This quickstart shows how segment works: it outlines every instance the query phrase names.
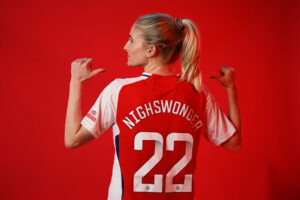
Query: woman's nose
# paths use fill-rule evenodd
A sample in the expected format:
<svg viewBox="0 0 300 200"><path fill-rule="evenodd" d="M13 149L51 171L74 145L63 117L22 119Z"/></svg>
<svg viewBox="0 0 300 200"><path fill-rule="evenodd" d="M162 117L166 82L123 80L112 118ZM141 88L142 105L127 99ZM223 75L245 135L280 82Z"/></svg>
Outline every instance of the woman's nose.
<svg viewBox="0 0 300 200"><path fill-rule="evenodd" d="M126 43L123 48L126 52L127 50L127 43Z"/></svg>

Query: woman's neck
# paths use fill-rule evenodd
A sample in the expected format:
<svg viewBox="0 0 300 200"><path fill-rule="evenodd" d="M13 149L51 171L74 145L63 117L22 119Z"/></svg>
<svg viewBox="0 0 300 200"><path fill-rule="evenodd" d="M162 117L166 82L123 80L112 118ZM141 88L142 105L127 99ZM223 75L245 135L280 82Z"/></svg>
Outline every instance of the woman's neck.
<svg viewBox="0 0 300 200"><path fill-rule="evenodd" d="M144 66L144 72L150 73L150 74L167 75L172 75L176 74L172 71L171 66L170 64L154 63L148 63L148 64Z"/></svg>

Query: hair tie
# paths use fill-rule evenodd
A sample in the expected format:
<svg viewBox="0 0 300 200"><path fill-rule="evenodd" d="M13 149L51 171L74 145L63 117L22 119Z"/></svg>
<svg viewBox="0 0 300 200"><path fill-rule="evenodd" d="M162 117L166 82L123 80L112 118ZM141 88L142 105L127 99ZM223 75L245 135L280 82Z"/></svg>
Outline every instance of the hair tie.
<svg viewBox="0 0 300 200"><path fill-rule="evenodd" d="M185 27L184 27L182 23L182 19L176 18L175 19L175 24L179 30L183 31Z"/></svg>

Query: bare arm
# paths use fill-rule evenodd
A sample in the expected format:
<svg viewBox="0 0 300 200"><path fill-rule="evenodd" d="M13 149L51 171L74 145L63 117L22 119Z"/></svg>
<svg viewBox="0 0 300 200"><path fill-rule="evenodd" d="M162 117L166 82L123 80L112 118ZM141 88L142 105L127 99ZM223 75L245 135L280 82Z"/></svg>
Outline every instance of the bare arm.
<svg viewBox="0 0 300 200"><path fill-rule="evenodd" d="M222 144L223 147L229 150L235 151L240 149L242 145L241 130L241 120L239 107L238 102L238 98L237 89L235 85L234 87L226 88L228 98L229 110L229 118L234 125L237 130L235 134L228 140Z"/></svg>
<svg viewBox="0 0 300 200"><path fill-rule="evenodd" d="M241 149L242 144L241 131L241 120L239 107L238 102L238 98L237 89L235 83L235 70L232 68L226 66L222 66L220 69L221 76L218 76L214 75L210 77L213 78L219 81L226 89L228 99L229 109L229 118L231 122L232 122L236 129L236 131L234 135L229 139L220 145L223 147L231 151L236 151L240 149Z"/></svg>
<svg viewBox="0 0 300 200"><path fill-rule="evenodd" d="M81 95L82 83L86 80L105 70L101 69L95 69L94 71L90 71L91 63L91 59L82 58L84 59L78 59L72 62L71 69L71 76L69 96L67 108L66 120L65 125L65 146L68 148L76 148L86 143L94 138L87 129L80 125L82 119L81 106Z"/></svg>

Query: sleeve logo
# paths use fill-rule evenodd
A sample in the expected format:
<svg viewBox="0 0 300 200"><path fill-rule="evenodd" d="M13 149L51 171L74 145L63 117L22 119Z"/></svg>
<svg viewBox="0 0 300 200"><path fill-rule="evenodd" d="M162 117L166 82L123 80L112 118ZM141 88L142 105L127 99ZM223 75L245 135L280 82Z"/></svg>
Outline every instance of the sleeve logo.
<svg viewBox="0 0 300 200"><path fill-rule="evenodd" d="M95 116L97 112L95 110L91 110L90 113L86 114L88 115L86 116L94 122L96 122L96 117Z"/></svg>

